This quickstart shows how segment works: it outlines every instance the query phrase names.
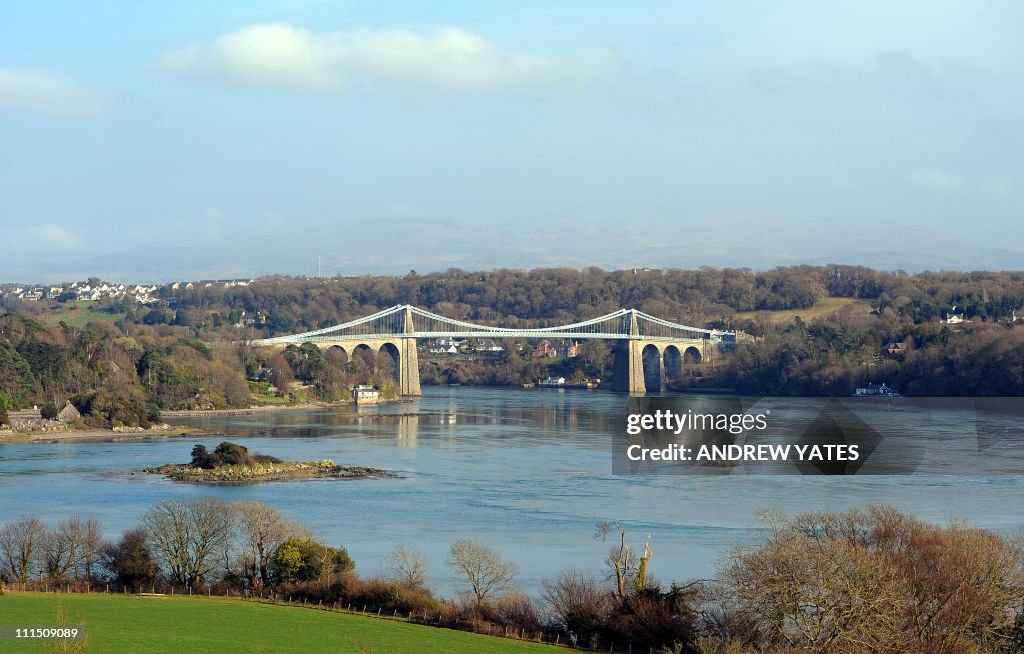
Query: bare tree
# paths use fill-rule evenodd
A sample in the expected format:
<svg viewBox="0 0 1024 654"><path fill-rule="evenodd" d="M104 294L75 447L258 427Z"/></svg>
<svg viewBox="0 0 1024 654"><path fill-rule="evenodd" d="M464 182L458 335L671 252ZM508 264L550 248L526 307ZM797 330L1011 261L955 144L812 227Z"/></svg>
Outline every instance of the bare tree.
<svg viewBox="0 0 1024 654"><path fill-rule="evenodd" d="M867 512L811 513L787 519L774 514L766 515L767 533L760 545L737 548L726 562L721 575L728 596L738 614L757 626L764 644L831 654L854 654L884 651L951 653L994 650L995 643L1013 628L1016 612L1024 598L1024 554L1018 544L1007 542L996 534L955 524L942 529L887 507L872 507Z"/></svg>
<svg viewBox="0 0 1024 654"><path fill-rule="evenodd" d="M94 580L99 566L102 549L104 545L102 525L98 519L93 516L88 516L81 525L81 547L79 553L78 564L79 578L84 578L90 581Z"/></svg>
<svg viewBox="0 0 1024 654"><path fill-rule="evenodd" d="M560 572L552 579L547 579L542 582L540 594L547 605L556 625L575 642L588 643L597 635L601 626L611 609L611 599L609 594L594 577L591 573L574 567L570 567Z"/></svg>
<svg viewBox="0 0 1024 654"><path fill-rule="evenodd" d="M142 522L157 559L163 564L168 580L173 584L179 583L191 586L206 581L215 567L215 559L228 547L234 523L234 513L226 502L207 497L197 499L165 500L152 507L143 517Z"/></svg>
<svg viewBox="0 0 1024 654"><path fill-rule="evenodd" d="M57 580L68 578L77 580L93 578L102 542L102 529L98 520L91 516L83 519L79 514L73 514L59 521L55 529L50 532L47 539L47 556L46 565L49 576Z"/></svg>
<svg viewBox="0 0 1024 654"><path fill-rule="evenodd" d="M616 596L621 605L625 605L628 598L627 588L636 577L637 569L637 557L625 542L626 532L618 521L606 521L598 524L595 537L604 542L614 529L619 535L619 543L612 546L606 559L607 564L611 571L611 575L614 579Z"/></svg>
<svg viewBox="0 0 1024 654"><path fill-rule="evenodd" d="M0 531L0 554L6 575L24 584L33 574L41 570L44 564L44 548L48 528L36 517L22 517L4 526Z"/></svg>
<svg viewBox="0 0 1024 654"><path fill-rule="evenodd" d="M447 560L447 564L452 570L457 581L469 584L468 594L474 598L477 607L484 605L489 598L503 593L513 588L518 569L515 564L504 561L498 553L490 548L470 540L458 540L451 546Z"/></svg>
<svg viewBox="0 0 1024 654"><path fill-rule="evenodd" d="M56 529L46 531L43 540L43 562L46 575L49 579L55 582L65 582L73 571L75 551L76 545L64 528L67 519L61 521Z"/></svg>
<svg viewBox="0 0 1024 654"><path fill-rule="evenodd" d="M385 559L385 564L389 569L391 579L398 583L412 587L422 587L426 585L427 581L428 562L422 553L403 541L398 543Z"/></svg>
<svg viewBox="0 0 1024 654"><path fill-rule="evenodd" d="M257 589L266 586L270 581L270 562L277 548L290 538L311 538L308 530L296 523L289 520L279 511L258 502L243 502L234 505L240 531L242 554L242 565L252 587Z"/></svg>
<svg viewBox="0 0 1024 654"><path fill-rule="evenodd" d="M293 384L295 379L293 371L287 360L279 353L271 357L268 363L269 369L268 377L272 384L284 393L288 392Z"/></svg>

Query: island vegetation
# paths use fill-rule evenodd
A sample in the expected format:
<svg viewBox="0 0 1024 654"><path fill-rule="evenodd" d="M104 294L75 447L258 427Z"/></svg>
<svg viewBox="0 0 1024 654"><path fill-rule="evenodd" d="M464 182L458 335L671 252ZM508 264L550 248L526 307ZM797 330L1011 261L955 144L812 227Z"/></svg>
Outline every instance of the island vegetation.
<svg viewBox="0 0 1024 654"><path fill-rule="evenodd" d="M197 444L192 448L192 460L186 464L168 464L143 469L146 473L162 475L171 480L191 483L217 485L246 484L273 481L308 479L358 479L391 477L395 476L380 469L358 466L345 467L328 460L320 460L305 462L292 462L262 454L250 454L246 447L225 441L220 443L211 453L203 444Z"/></svg>

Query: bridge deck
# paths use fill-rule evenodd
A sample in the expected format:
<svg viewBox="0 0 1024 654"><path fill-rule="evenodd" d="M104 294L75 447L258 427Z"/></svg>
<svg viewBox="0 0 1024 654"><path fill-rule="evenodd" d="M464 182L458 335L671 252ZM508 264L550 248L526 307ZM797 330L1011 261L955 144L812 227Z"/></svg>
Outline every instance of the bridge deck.
<svg viewBox="0 0 1024 654"><path fill-rule="evenodd" d="M483 325L449 318L408 305L398 305L365 317L337 325L299 334L280 336L252 341L256 345L269 345L350 341L362 339L389 339L408 338L427 339L444 338L539 339L550 338L584 340L635 340L688 343L719 340L726 332L682 325L648 315L640 311L622 309L607 315L575 323L541 328L511 328Z"/></svg>

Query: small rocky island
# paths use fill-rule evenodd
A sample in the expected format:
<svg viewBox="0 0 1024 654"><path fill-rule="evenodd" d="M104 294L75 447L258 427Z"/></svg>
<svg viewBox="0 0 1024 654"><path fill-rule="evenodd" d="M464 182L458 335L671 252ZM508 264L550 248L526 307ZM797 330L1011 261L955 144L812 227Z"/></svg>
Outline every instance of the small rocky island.
<svg viewBox="0 0 1024 654"><path fill-rule="evenodd" d="M291 462L267 455L250 453L246 447L225 441L221 443L210 453L203 444L196 444L192 450L192 460L186 464L166 464L161 466L145 468L144 473L160 474L171 480L192 483L221 485L244 484L272 481L324 478L340 479L392 478L396 476L380 469L365 467L345 467L328 460L304 462Z"/></svg>

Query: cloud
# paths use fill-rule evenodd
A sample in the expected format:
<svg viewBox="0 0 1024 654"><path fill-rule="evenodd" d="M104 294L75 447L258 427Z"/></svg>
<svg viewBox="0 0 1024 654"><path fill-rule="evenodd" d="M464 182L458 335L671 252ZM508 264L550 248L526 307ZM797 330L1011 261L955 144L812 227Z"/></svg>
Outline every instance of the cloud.
<svg viewBox="0 0 1024 654"><path fill-rule="evenodd" d="M0 110L12 110L45 113L79 117L95 116L103 111L105 102L99 95L85 89L73 82L55 76L0 67Z"/></svg>
<svg viewBox="0 0 1024 654"><path fill-rule="evenodd" d="M401 90L422 90L439 92L474 91L552 95L573 94L609 82L617 73L618 61L607 51L591 51L560 59L500 50L473 33L453 28L442 29L429 36L402 30L355 30L314 33L283 23L252 25L223 36L208 45L193 45L166 53L158 63L163 72L184 80L224 85L234 88L282 89L318 93L334 93L359 84L381 84Z"/></svg>
<svg viewBox="0 0 1024 654"><path fill-rule="evenodd" d="M999 175L980 181L974 180L933 169L927 169L910 174L910 180L919 187L928 191L945 195L958 195L966 193L978 193L993 198L1005 197L1012 192L1012 181L1007 175Z"/></svg>
<svg viewBox="0 0 1024 654"><path fill-rule="evenodd" d="M911 173L910 180L915 184L923 189L938 193L950 195L962 193L967 190L968 186L965 180L961 177L949 174L933 169L929 169Z"/></svg>
<svg viewBox="0 0 1024 654"><path fill-rule="evenodd" d="M837 94L860 96L905 97L910 96L934 99L964 96L978 81L979 75L968 67L944 61L933 67L925 64L907 50L881 52L870 66L843 65L819 61L803 66L770 66L750 70L745 78L754 90L766 95L797 97L806 94L833 96Z"/></svg>
<svg viewBox="0 0 1024 654"><path fill-rule="evenodd" d="M42 253L68 253L78 250L84 246L84 241L73 231L57 224L43 224L29 227L0 229L0 242L4 243L4 248L0 249L0 255L8 256L19 259L31 259ZM9 246L10 251L6 251Z"/></svg>
<svg viewBox="0 0 1024 654"><path fill-rule="evenodd" d="M1012 190L1012 183L1009 177L1005 176L997 176L988 180L981 185L981 189L983 193L992 197L1002 197L1010 194Z"/></svg>

